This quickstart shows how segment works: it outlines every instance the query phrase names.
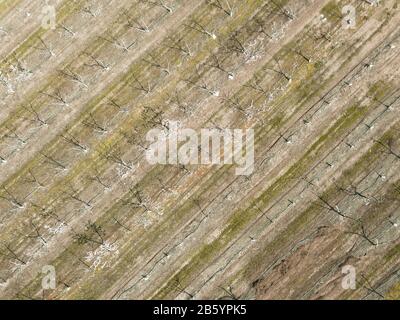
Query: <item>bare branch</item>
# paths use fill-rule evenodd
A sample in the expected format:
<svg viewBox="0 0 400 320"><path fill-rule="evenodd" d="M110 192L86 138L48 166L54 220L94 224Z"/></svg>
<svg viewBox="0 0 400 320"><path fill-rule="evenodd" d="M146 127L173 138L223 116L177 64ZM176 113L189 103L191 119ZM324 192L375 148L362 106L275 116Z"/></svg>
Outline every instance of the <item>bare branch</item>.
<svg viewBox="0 0 400 320"><path fill-rule="evenodd" d="M149 0L140 0L141 3L149 4L151 5L160 7L164 9L169 13L172 13L173 11L172 7L165 4L165 1L161 0L153 0L155 1Z"/></svg>
<svg viewBox="0 0 400 320"><path fill-rule="evenodd" d="M190 24L185 24L185 26L189 27L189 28L194 30L209 37L213 39L216 39L217 37L214 33L206 29L205 27L195 20L192 20Z"/></svg>
<svg viewBox="0 0 400 320"><path fill-rule="evenodd" d="M88 117L84 120L82 122L84 125L102 134L106 133L108 130L95 119L92 113L89 113Z"/></svg>
<svg viewBox="0 0 400 320"><path fill-rule="evenodd" d="M191 49L190 48L186 41L185 41L182 39L175 40L170 37L168 37L170 43L164 46L166 46L166 47L180 52L187 56L191 57L192 55Z"/></svg>
<svg viewBox="0 0 400 320"><path fill-rule="evenodd" d="M223 1L217 0L207 0L208 4L217 8L221 10L227 15L231 17L233 17L233 8L230 4L228 0L225 0L225 4L224 6Z"/></svg>

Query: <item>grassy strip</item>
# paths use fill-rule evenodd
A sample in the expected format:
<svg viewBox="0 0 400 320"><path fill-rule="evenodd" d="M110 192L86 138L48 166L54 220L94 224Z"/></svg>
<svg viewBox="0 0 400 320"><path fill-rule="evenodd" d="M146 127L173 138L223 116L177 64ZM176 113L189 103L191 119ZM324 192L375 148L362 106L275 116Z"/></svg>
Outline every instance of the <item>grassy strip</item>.
<svg viewBox="0 0 400 320"><path fill-rule="evenodd" d="M14 50L5 57L0 64L1 69L9 67L15 56L18 59L23 59L28 53L34 43L37 42L38 38L43 36L48 30L44 29L41 26L36 30L28 37ZM57 21L58 23L62 22L73 12L82 8L85 3L85 0L80 0L72 2L68 1L64 1L61 5L57 10Z"/></svg>

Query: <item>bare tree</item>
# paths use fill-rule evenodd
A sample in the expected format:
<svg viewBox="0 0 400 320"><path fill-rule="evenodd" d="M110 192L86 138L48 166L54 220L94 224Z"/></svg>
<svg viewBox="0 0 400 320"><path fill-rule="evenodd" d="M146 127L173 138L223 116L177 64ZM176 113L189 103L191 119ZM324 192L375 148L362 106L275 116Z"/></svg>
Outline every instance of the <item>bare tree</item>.
<svg viewBox="0 0 400 320"><path fill-rule="evenodd" d="M193 55L191 50L189 46L186 41L181 38L177 40L175 40L172 38L168 36L169 43L165 45L166 47L180 52L187 56L191 57Z"/></svg>
<svg viewBox="0 0 400 320"><path fill-rule="evenodd" d="M336 205L332 205L326 200L321 196L317 195L318 199L322 202L322 206L321 204L316 204L319 206L323 208L333 212L344 218L349 218L349 217L342 213L342 212L338 206ZM351 218L351 219L355 220L352 218Z"/></svg>
<svg viewBox="0 0 400 320"><path fill-rule="evenodd" d="M149 64L153 67L159 69L163 72L164 72L168 75L170 74L169 65L169 64L166 66L162 66L157 60L154 56L153 54L149 53L148 54L146 58L143 58L143 61L147 62Z"/></svg>
<svg viewBox="0 0 400 320"><path fill-rule="evenodd" d="M330 42L332 41L332 37L328 30L326 31L319 31L317 34L313 35L309 35L316 41L323 40L325 43L325 41Z"/></svg>
<svg viewBox="0 0 400 320"><path fill-rule="evenodd" d="M255 31L264 35L268 38L272 40L273 38L266 30L264 21L260 18L255 18L254 21L257 27L257 31Z"/></svg>
<svg viewBox="0 0 400 320"><path fill-rule="evenodd" d="M229 285L227 289L221 286L219 288L224 291L223 292L227 295L225 295L219 298L219 300L225 300L229 299L230 300L239 300L240 298L240 296L237 296L234 294L231 285L230 287Z"/></svg>
<svg viewBox="0 0 400 320"><path fill-rule="evenodd" d="M189 84L190 84L194 87L202 90L206 92L210 95L218 97L219 95L219 90L216 89L211 86L204 81L199 73L198 68L196 68L196 80L189 79L185 79L184 81Z"/></svg>
<svg viewBox="0 0 400 320"><path fill-rule="evenodd" d="M261 214L262 212L263 217L264 215L270 223L273 223L273 220L267 216L268 209L267 211L265 211L260 209L257 204L254 204L254 206Z"/></svg>
<svg viewBox="0 0 400 320"><path fill-rule="evenodd" d="M128 227L126 226L117 219L114 217L113 218L114 222L121 227L129 232L133 231Z"/></svg>
<svg viewBox="0 0 400 320"><path fill-rule="evenodd" d="M84 125L102 134L107 133L108 131L105 127L105 126L100 124L94 117L92 113L89 113L89 116L84 120L82 122Z"/></svg>
<svg viewBox="0 0 400 320"><path fill-rule="evenodd" d="M256 73L253 78L247 83L242 86L249 88L261 93L266 96L270 95L270 91L266 89L261 85L262 81L262 80Z"/></svg>
<svg viewBox="0 0 400 320"><path fill-rule="evenodd" d="M62 76L71 80L81 85L86 88L88 87L86 83L83 80L81 76L68 67L64 68L66 69L60 70L59 71L59 72Z"/></svg>
<svg viewBox="0 0 400 320"><path fill-rule="evenodd" d="M364 191L367 189L359 191L357 186L355 186L352 184L345 188L345 187L338 185L335 183L338 189L348 195L352 196L356 196L366 200L369 200L369 197L365 195L364 196Z"/></svg>
<svg viewBox="0 0 400 320"><path fill-rule="evenodd" d="M51 218L55 220L59 223L66 226L68 225L66 221L59 216L56 212L55 209L43 207L37 204L33 203L31 203L32 208L42 217L46 219L49 218Z"/></svg>
<svg viewBox="0 0 400 320"><path fill-rule="evenodd" d="M143 150L148 150L149 147L147 146L145 142L140 136L139 132L131 133L133 132L128 132L121 130L120 133L130 145L138 146Z"/></svg>
<svg viewBox="0 0 400 320"><path fill-rule="evenodd" d="M60 169L65 170L67 169L65 165L63 165L60 161L56 160L53 156L45 154L45 153L41 151L39 152L45 159L45 161L53 165L57 168Z"/></svg>
<svg viewBox="0 0 400 320"><path fill-rule="evenodd" d="M361 285L368 291L373 293L377 295L382 299L385 299L385 297L372 286L370 282L365 276L364 274L361 274L361 276L364 281L365 282Z"/></svg>
<svg viewBox="0 0 400 320"><path fill-rule="evenodd" d="M6 163L7 161L5 157L4 159L4 157L0 155L0 164Z"/></svg>
<svg viewBox="0 0 400 320"><path fill-rule="evenodd" d="M28 170L29 176L31 178L26 178L26 181L30 183L34 183L38 185L39 187L43 188L44 186L44 184L39 181L37 177L36 177L31 169Z"/></svg>
<svg viewBox="0 0 400 320"><path fill-rule="evenodd" d="M138 187L129 188L128 199L121 199L121 203L125 206L130 206L134 208L141 208L145 210L146 211L150 211L150 210L146 202L142 192Z"/></svg>
<svg viewBox="0 0 400 320"><path fill-rule="evenodd" d="M157 179L161 187L161 190L162 192L171 193L173 192L171 188L170 188L165 184L161 178L157 177Z"/></svg>
<svg viewBox="0 0 400 320"><path fill-rule="evenodd" d="M127 108L122 106L121 104L116 101L116 99L108 99L108 101L107 105L109 105L115 107L120 112L127 112L128 110Z"/></svg>
<svg viewBox="0 0 400 320"><path fill-rule="evenodd" d="M83 6L82 11L83 13L87 14L93 18L94 18L98 15L98 11L94 10L91 4L87 3Z"/></svg>
<svg viewBox="0 0 400 320"><path fill-rule="evenodd" d="M40 123L39 124L39 126L47 126L48 124L46 119L45 121L35 109L31 103L29 103L29 106L23 105L23 107L26 111L32 115L33 119L32 121Z"/></svg>
<svg viewBox="0 0 400 320"><path fill-rule="evenodd" d="M141 114L141 117L147 127L155 127L159 126L165 129L165 130L169 130L169 126L168 122L164 119L164 112L160 109L162 108L156 107L146 106L143 110Z"/></svg>
<svg viewBox="0 0 400 320"><path fill-rule="evenodd" d="M201 204L201 199L199 198L193 198L192 200L193 202L197 207L205 218L206 217L208 216L205 211L202 205Z"/></svg>
<svg viewBox="0 0 400 320"><path fill-rule="evenodd" d="M3 199L9 202L15 207L20 208L24 208L24 203L20 201L4 186L1 187L1 188L4 192L4 194L0 194L0 199Z"/></svg>
<svg viewBox="0 0 400 320"><path fill-rule="evenodd" d="M194 296L186 290L184 286L182 284L179 278L176 278L173 283L172 286L173 286L172 289L177 291L179 293L184 293L190 297L191 298L195 297Z"/></svg>
<svg viewBox="0 0 400 320"><path fill-rule="evenodd" d="M91 199L88 201L84 200L79 194L79 191L77 190L70 184L68 189L65 191L69 198L70 198L82 204L88 209L92 208L92 204L91 203L96 196L95 196Z"/></svg>
<svg viewBox="0 0 400 320"><path fill-rule="evenodd" d="M185 175L186 174L189 174L190 172L190 171L187 167L186 165L182 164L178 164L177 168L178 168L179 171L183 171Z"/></svg>
<svg viewBox="0 0 400 320"><path fill-rule="evenodd" d="M346 146L347 146L351 149L352 148L354 148L354 144L353 144L350 142L347 141L345 142Z"/></svg>
<svg viewBox="0 0 400 320"><path fill-rule="evenodd" d="M8 130L7 133L4 134L4 137L9 139L13 139L24 145L27 141L16 132L18 131L14 128L9 128L7 125L6 128Z"/></svg>
<svg viewBox="0 0 400 320"><path fill-rule="evenodd" d="M151 24L149 25L145 23L140 19L133 19L134 24L135 24L134 28L139 31L141 32L148 33L152 31L151 26Z"/></svg>
<svg viewBox="0 0 400 320"><path fill-rule="evenodd" d="M95 181L97 182L107 190L108 190L112 187L109 184L105 183L101 177L101 174L98 168L96 166L93 170L93 172L89 177L89 178L91 181Z"/></svg>
<svg viewBox="0 0 400 320"><path fill-rule="evenodd" d="M84 54L90 58L93 62L94 63L86 63L83 65L90 67L95 67L100 68L103 70L109 70L109 65L106 64L97 58L92 54L87 52L84 52Z"/></svg>
<svg viewBox="0 0 400 320"><path fill-rule="evenodd" d="M229 95L227 96L222 98L229 108L233 109L241 113L246 117L249 117L250 115L250 114L244 107L237 96L229 96Z"/></svg>
<svg viewBox="0 0 400 320"><path fill-rule="evenodd" d="M129 170L133 170L133 165L129 162L124 160L122 157L122 153L119 148L115 148L113 149L110 147L104 146L102 153L101 151L101 156L105 159L121 166Z"/></svg>
<svg viewBox="0 0 400 320"><path fill-rule="evenodd" d="M236 55L242 55L246 64L253 61L257 59L263 50L261 46L261 42L257 42L257 41L251 43L246 46L244 44L239 38L239 32L234 32L229 38L226 45L225 44L225 49L229 52L236 53Z"/></svg>
<svg viewBox="0 0 400 320"><path fill-rule="evenodd" d="M73 146L79 151L81 151L85 153L88 151L88 147L83 144L76 138L70 133L67 130L65 133L60 136L67 142Z"/></svg>
<svg viewBox="0 0 400 320"><path fill-rule="evenodd" d="M376 177L374 181L371 185L370 188L376 184L379 180L384 181L386 180L386 176L383 174L377 171L374 171L374 174L376 174Z"/></svg>
<svg viewBox="0 0 400 320"><path fill-rule="evenodd" d="M377 102L381 105L385 107L384 111L382 112L384 113L390 110L392 110L392 106L400 97L397 97L394 101L389 104L383 101L375 96L373 96L372 99Z"/></svg>
<svg viewBox="0 0 400 320"><path fill-rule="evenodd" d="M130 44L125 44L125 42L112 35L109 34L108 37L106 37L100 36L99 38L114 45L116 48L120 49L125 52L127 52L136 44L136 40L131 42Z"/></svg>
<svg viewBox="0 0 400 320"><path fill-rule="evenodd" d="M217 55L212 53L210 56L211 61L207 62L206 64L211 67L216 69L226 74L228 78L228 79L232 80L235 76L233 72L228 70L222 66L222 64Z"/></svg>
<svg viewBox="0 0 400 320"><path fill-rule="evenodd" d="M277 66L277 68L270 67L266 67L266 69L274 72L282 76L289 82L291 81L291 76L287 74L287 73L283 71L281 66L278 60L274 57L273 59Z"/></svg>
<svg viewBox="0 0 400 320"><path fill-rule="evenodd" d="M188 114L191 113L191 106L187 103L183 101L178 90L175 90L174 94L168 94L169 96L168 103L171 103L175 105L177 109L184 113L184 114Z"/></svg>
<svg viewBox="0 0 400 320"><path fill-rule="evenodd" d="M148 81L145 85L143 82L141 82L133 73L132 77L134 81L134 84L130 84L133 89L144 92L145 95L149 94L152 90L151 86L150 85Z"/></svg>
<svg viewBox="0 0 400 320"><path fill-rule="evenodd" d="M86 224L84 232L80 233L76 233L73 238L81 245L89 243L100 245L104 245L104 240L105 232L101 226L95 223L88 221L88 223Z"/></svg>
<svg viewBox="0 0 400 320"><path fill-rule="evenodd" d="M5 251L0 251L0 255L12 260L16 260L17 261L23 265L26 265L26 262L17 254L15 250L12 249L10 244L3 244L3 246L5 249Z"/></svg>
<svg viewBox="0 0 400 320"><path fill-rule="evenodd" d="M75 36L75 32L74 31L73 32L71 28L67 26L63 23L61 23L59 24L59 28L60 28L66 32L73 37Z"/></svg>
<svg viewBox="0 0 400 320"><path fill-rule="evenodd" d="M195 20L192 20L190 24L185 24L185 26L200 33L205 35L213 39L216 39L217 37L214 33L206 29L205 27Z"/></svg>
<svg viewBox="0 0 400 320"><path fill-rule="evenodd" d="M16 65L16 68L20 74L32 74L33 72L26 67L25 67L23 62L18 58L15 52L14 52L12 56L15 61Z"/></svg>
<svg viewBox="0 0 400 320"><path fill-rule="evenodd" d="M33 235L29 234L26 236L29 238L39 239L40 240L45 244L48 242L46 240L40 231L40 227L37 225L32 221L31 220L30 224L33 230Z"/></svg>
<svg viewBox="0 0 400 320"><path fill-rule="evenodd" d="M346 231L345 233L356 235L357 235L366 240L372 245L375 246L377 245L368 235L363 224L361 224L360 229L361 227L361 231L357 232L353 231Z"/></svg>
<svg viewBox="0 0 400 320"><path fill-rule="evenodd" d="M290 9L287 9L285 8L280 4L276 1L275 0L271 0L271 1L275 6L278 10L278 12L286 17L290 20L293 20L294 18L294 16Z"/></svg>
<svg viewBox="0 0 400 320"><path fill-rule="evenodd" d="M389 139L387 142L387 144L384 143L379 140L374 140L375 143L377 143L383 147L387 152L389 154L394 156L398 159L400 159L400 154L394 151L393 149L393 145L394 141L393 139Z"/></svg>
<svg viewBox="0 0 400 320"><path fill-rule="evenodd" d="M394 227L398 227L398 223L394 221L393 222L393 217L391 214L388 218L389 223ZM400 185L397 189L399 190L397 192L400 194Z"/></svg>
<svg viewBox="0 0 400 320"><path fill-rule="evenodd" d="M225 48L229 51L231 52L235 52L236 54L240 54L244 55L246 51L246 50L243 43L242 42L239 38L239 32L237 31L233 33L232 33L229 38L228 40Z"/></svg>
<svg viewBox="0 0 400 320"><path fill-rule="evenodd" d="M304 54L299 48L295 48L295 49L290 50L295 53L305 60L308 64L309 63L311 62L311 58Z"/></svg>
<svg viewBox="0 0 400 320"><path fill-rule="evenodd" d="M66 251L72 255L73 256L86 267L89 269L90 269L90 265L87 263L80 257L76 255L75 254L75 253L70 250L71 249L66 248ZM75 234L73 238L79 243L84 244L82 243L87 243L82 236L82 239L83 240L79 240L81 237L80 238L79 234Z"/></svg>
<svg viewBox="0 0 400 320"><path fill-rule="evenodd" d="M284 142L287 144L291 144L292 142L292 138L291 140L292 136L296 133L289 134L291 135L286 136L280 133L278 133L279 137L284 140Z"/></svg>
<svg viewBox="0 0 400 320"><path fill-rule="evenodd" d="M151 29L150 26L145 23L140 19L136 19L131 17L127 10L123 10L123 14L126 20L127 24L128 27L131 28L135 29L141 32L148 33L152 30Z"/></svg>
<svg viewBox="0 0 400 320"><path fill-rule="evenodd" d="M60 104L64 106L68 106L68 104L64 98L63 97L61 93L59 88L57 88L54 93L50 94L43 91L39 91L41 94L51 98L55 100Z"/></svg>
<svg viewBox="0 0 400 320"><path fill-rule="evenodd" d="M40 46L32 46L33 48L38 50L40 51L44 51L48 53L50 57L55 56L55 53L51 50L50 46L48 46L42 38L43 37L38 36L38 39Z"/></svg>

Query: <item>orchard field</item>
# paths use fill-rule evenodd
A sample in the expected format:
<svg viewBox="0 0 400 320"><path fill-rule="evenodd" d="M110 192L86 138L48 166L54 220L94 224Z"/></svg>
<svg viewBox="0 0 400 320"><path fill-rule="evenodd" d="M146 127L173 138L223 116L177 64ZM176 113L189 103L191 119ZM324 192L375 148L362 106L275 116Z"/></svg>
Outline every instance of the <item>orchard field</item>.
<svg viewBox="0 0 400 320"><path fill-rule="evenodd" d="M400 299L400 12L398 0L73 0L0 0L0 298L7 299ZM233 165L150 165L146 159L146 133L153 128L165 128L167 120L179 121L184 127L196 129L254 128L254 170L250 176L236 175ZM56 273L56 288L43 288L43 267L52 266ZM43 27L43 7L53 5L57 17L54 28ZM355 288L343 288L344 266L356 271ZM353 8L356 17L353 22L344 9Z"/></svg>

